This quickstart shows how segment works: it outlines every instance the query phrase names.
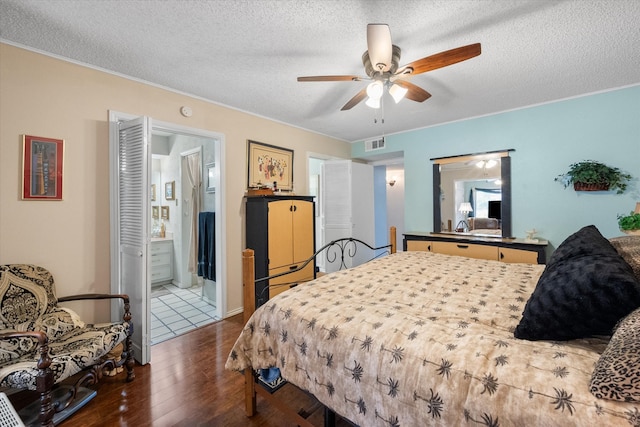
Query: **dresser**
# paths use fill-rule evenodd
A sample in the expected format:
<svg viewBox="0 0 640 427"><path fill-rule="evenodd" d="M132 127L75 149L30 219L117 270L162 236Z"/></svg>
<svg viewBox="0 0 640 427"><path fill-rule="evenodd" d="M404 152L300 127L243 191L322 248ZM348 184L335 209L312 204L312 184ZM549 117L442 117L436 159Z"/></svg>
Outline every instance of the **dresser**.
<svg viewBox="0 0 640 427"><path fill-rule="evenodd" d="M255 263L255 278L261 278L293 270L313 255L315 251L315 204L312 196L253 196L246 198L246 248L254 249ZM310 263L301 271L256 284L256 304L261 305L268 299L288 289L298 283L313 279L315 272L315 261ZM279 284L283 286L273 286Z"/></svg>
<svg viewBox="0 0 640 427"><path fill-rule="evenodd" d="M404 233L403 245L404 251L424 251L482 259L493 260L510 263L546 264L546 248L548 243L545 239L534 242L522 239L495 237L486 237L440 233L418 232Z"/></svg>
<svg viewBox="0 0 640 427"><path fill-rule="evenodd" d="M150 247L151 263L151 284L153 285L172 282L173 276L173 240L169 239L152 239Z"/></svg>

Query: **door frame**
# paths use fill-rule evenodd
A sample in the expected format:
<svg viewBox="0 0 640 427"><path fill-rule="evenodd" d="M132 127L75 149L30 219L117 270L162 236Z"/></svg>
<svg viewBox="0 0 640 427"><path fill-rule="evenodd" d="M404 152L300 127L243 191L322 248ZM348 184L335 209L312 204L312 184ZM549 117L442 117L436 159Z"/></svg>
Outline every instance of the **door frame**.
<svg viewBox="0 0 640 427"><path fill-rule="evenodd" d="M216 268L216 311L223 319L227 311L227 275L226 271L227 259L225 248L227 239L225 223L226 216L225 177L225 135L221 133L195 128L157 120L152 117L152 129L167 132L202 138L213 139L218 141L214 146L216 165L218 171L215 196L216 214L216 238L216 263L220 268ZM109 151L110 165L115 164L118 153L113 151L118 145L118 122L131 120L141 116L117 111L109 110L109 139L110 147ZM119 281L118 250L115 244L110 244L110 289L112 293L121 293ZM115 242L117 222L118 207L110 202L111 232L111 242ZM109 171L110 189L110 200L114 200L117 183L117 175ZM111 312L112 321L120 318L121 314L117 305L112 303ZM150 277L146 285L150 288Z"/></svg>
<svg viewBox="0 0 640 427"><path fill-rule="evenodd" d="M315 236L316 246L315 250L317 250L325 244L324 227L324 203L322 193L322 188L320 188L314 202L318 205L318 215L315 221ZM315 152L307 152L307 171L311 171L311 161L319 161L322 165L325 161L334 160L348 160L343 158ZM325 266L324 257L319 257L316 262L316 268L317 267L324 271ZM323 167L320 167L318 174L320 184L323 179L322 173ZM311 195L310 187L305 190ZM307 177L309 184L311 181L311 176Z"/></svg>

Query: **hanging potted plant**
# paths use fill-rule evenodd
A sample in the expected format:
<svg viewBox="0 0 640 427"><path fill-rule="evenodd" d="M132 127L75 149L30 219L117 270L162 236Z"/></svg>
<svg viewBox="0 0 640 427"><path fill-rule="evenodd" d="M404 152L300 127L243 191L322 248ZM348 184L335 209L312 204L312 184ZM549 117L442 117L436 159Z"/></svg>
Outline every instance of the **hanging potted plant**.
<svg viewBox="0 0 640 427"><path fill-rule="evenodd" d="M636 209L628 215L618 215L618 224L621 231L627 234L636 234L640 235L640 201L636 205Z"/></svg>
<svg viewBox="0 0 640 427"><path fill-rule="evenodd" d="M631 175L623 173L620 169L608 166L600 162L591 160L587 160L571 164L568 172L558 175L554 180L563 183L565 188L572 184L575 191L603 191L616 190L616 194L621 194L626 190L627 182L631 179Z"/></svg>

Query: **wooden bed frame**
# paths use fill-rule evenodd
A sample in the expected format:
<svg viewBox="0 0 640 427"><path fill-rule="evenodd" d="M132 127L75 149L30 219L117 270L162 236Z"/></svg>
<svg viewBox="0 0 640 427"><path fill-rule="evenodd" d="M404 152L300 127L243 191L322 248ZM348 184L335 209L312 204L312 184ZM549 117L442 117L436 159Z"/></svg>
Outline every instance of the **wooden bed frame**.
<svg viewBox="0 0 640 427"><path fill-rule="evenodd" d="M391 226L389 234L389 244L381 247L374 247L358 239L352 238L344 238L335 240L327 244L317 251L296 269L264 278L255 279L255 266L254 251L246 248L242 253L243 277L243 296L244 314L243 319L246 324L256 309L255 287L256 283L293 273L301 270L321 254L328 254L330 250L339 250L340 262L340 270L348 268L348 260L354 257L357 250L357 245L360 244L374 251L386 250L392 254L396 252L396 227ZM256 378L253 369L245 369L245 410L248 417L253 416L256 412L256 398L258 394L269 403L281 411L287 418L301 427L315 427L308 420L277 397L262 387L256 387ZM324 425L328 427L335 424L335 413L329 409L324 407ZM336 251L334 260L339 256Z"/></svg>

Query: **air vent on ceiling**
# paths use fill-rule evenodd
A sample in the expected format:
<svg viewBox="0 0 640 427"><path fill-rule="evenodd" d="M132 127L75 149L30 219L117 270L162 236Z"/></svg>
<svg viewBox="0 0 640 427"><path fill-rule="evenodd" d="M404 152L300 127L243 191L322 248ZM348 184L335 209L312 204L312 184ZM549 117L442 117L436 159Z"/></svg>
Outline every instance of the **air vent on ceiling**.
<svg viewBox="0 0 640 427"><path fill-rule="evenodd" d="M385 148L385 141L384 137L381 137L381 138L365 141L365 151L369 151L383 149Z"/></svg>

